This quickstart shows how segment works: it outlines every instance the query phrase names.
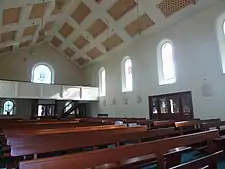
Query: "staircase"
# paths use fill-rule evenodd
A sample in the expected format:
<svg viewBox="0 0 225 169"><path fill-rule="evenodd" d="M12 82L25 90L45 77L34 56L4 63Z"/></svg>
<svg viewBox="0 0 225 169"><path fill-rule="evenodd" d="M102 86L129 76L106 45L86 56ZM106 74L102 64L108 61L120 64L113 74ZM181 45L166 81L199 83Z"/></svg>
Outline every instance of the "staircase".
<svg viewBox="0 0 225 169"><path fill-rule="evenodd" d="M64 107L62 112L60 116L59 114L58 120L68 117L72 112L76 110L76 109L79 104L79 102L72 101ZM67 108L70 107L67 111L65 111L66 109Z"/></svg>

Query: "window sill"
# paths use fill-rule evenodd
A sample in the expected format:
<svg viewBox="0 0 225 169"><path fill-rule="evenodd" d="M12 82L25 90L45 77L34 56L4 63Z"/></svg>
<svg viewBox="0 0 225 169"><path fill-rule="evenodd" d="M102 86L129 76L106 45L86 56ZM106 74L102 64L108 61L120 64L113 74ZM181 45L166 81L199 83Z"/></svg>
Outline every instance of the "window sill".
<svg viewBox="0 0 225 169"><path fill-rule="evenodd" d="M133 92L133 90L123 90L122 93L128 93Z"/></svg>

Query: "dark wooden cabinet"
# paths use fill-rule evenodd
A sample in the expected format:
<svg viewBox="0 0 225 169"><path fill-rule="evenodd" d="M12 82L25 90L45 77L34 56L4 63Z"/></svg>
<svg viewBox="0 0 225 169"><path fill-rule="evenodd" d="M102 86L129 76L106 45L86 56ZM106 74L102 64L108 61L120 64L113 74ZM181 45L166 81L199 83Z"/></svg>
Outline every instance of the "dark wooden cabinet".
<svg viewBox="0 0 225 169"><path fill-rule="evenodd" d="M194 118L193 107L192 100L192 96L191 91L187 91L185 92L173 93L160 95L150 96L149 97L149 108L150 118L154 120L189 120Z"/></svg>

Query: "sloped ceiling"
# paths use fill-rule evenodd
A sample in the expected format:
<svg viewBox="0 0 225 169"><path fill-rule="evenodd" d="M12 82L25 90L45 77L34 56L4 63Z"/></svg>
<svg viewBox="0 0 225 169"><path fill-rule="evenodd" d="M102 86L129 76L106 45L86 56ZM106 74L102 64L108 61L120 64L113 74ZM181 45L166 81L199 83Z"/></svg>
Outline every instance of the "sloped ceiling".
<svg viewBox="0 0 225 169"><path fill-rule="evenodd" d="M42 43L47 41L52 47L72 62L79 66L83 66L93 62L115 50L118 50L128 45L142 35L146 35L160 28L171 24L188 17L191 13L199 11L220 0L0 0L1 9L0 32L0 56L17 50L29 48L37 44Z"/></svg>

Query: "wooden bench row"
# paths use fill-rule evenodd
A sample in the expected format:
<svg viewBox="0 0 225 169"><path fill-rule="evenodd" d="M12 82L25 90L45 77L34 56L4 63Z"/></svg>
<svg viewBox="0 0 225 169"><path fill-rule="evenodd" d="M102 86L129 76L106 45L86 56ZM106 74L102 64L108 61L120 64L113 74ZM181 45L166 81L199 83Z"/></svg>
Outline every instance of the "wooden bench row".
<svg viewBox="0 0 225 169"><path fill-rule="evenodd" d="M197 162L193 161L193 166L199 166L204 167L208 165L211 169L215 169L218 161L214 160L206 161L205 158L214 158L223 152L222 151L216 152L216 149L213 140L219 136L218 130L212 130L203 132L186 135L161 139L153 141L149 141L141 143L137 143L133 145L126 145L114 148L106 149L102 149L85 152L69 154L55 157L51 157L40 159L20 162L19 168L22 169L51 169L49 168L60 169L69 168L73 166L77 169L82 169L91 168L102 165L107 164L111 164L119 166L121 166L121 162L126 159L128 159L146 156L153 154L155 160L157 164L157 168L162 169L168 168L164 154L170 150L179 147L183 147L194 144L198 143L207 142L209 149L209 156L208 156ZM185 164L184 167L179 166L175 166L175 168L187 168Z"/></svg>

